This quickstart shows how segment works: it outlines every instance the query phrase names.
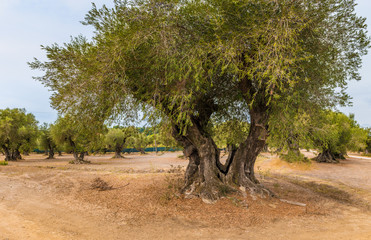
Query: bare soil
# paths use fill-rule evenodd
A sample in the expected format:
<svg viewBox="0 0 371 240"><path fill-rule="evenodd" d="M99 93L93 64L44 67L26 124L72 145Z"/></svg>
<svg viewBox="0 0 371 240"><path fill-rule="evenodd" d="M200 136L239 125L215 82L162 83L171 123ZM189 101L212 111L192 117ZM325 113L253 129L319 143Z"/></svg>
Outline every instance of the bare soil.
<svg viewBox="0 0 371 240"><path fill-rule="evenodd" d="M72 155L65 155L54 160L45 160L43 155L32 155L21 161L10 162L8 166L0 166L0 240L10 239L286 239L371 239L371 159L353 155L338 164L288 164L269 154L264 154L258 158L256 169L259 180L277 194L276 198L261 198L257 196L228 195L213 205L205 204L199 199L185 199L177 192L182 182L182 175L188 160L178 158L179 152L160 155L151 154L143 155L136 154L126 155L124 159L111 159L112 155L88 156L87 160L93 163L85 165L72 165L67 163L72 159ZM282 202L280 199L307 204L305 207Z"/></svg>

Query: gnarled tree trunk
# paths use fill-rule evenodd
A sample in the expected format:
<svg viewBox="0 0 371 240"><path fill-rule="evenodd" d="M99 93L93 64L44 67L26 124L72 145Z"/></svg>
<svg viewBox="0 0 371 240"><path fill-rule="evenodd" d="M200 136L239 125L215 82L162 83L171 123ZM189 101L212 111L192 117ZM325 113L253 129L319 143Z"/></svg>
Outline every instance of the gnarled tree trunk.
<svg viewBox="0 0 371 240"><path fill-rule="evenodd" d="M78 151L76 147L76 145L72 139L70 137L69 141L70 145L74 150L73 151L74 160L69 163L76 164L86 164L91 162L84 160L85 155L86 153L85 151L81 152Z"/></svg>
<svg viewBox="0 0 371 240"><path fill-rule="evenodd" d="M336 156L336 155L332 153L329 149L325 149L327 150L323 150L315 159L317 162L324 163L339 163L339 161Z"/></svg>
<svg viewBox="0 0 371 240"><path fill-rule="evenodd" d="M84 158L86 154L86 152L80 152L74 151L73 153L74 159L75 160L70 163L77 164L85 164L90 163L90 161L84 160Z"/></svg>
<svg viewBox="0 0 371 240"><path fill-rule="evenodd" d="M12 156L9 149L4 145L2 147L4 151L5 159L5 161L10 161L14 160L12 158Z"/></svg>
<svg viewBox="0 0 371 240"><path fill-rule="evenodd" d="M123 145L117 144L116 145L115 150L115 154L113 158L116 159L124 158L125 157L121 155L121 153L123 149Z"/></svg>
<svg viewBox="0 0 371 240"><path fill-rule="evenodd" d="M134 147L136 150L140 152L140 154L146 154L145 150L143 148L139 147Z"/></svg>
<svg viewBox="0 0 371 240"><path fill-rule="evenodd" d="M250 192L255 193L273 195L270 191L263 187L256 178L254 169L256 160L259 154L263 149L266 143L266 140L268 136L268 115L264 107L260 109L250 109L250 116L251 122L249 134L246 140L241 144L236 152L232 163L229 171L226 177L228 183L235 186L247 188Z"/></svg>
<svg viewBox="0 0 371 240"><path fill-rule="evenodd" d="M5 151L6 156L5 159L7 161L14 161L21 160L22 158L22 157L19 150L18 149L14 150L10 150L8 149L6 150Z"/></svg>
<svg viewBox="0 0 371 240"><path fill-rule="evenodd" d="M55 155L54 150L53 146L49 143L49 148L48 155L47 159L54 159L54 153Z"/></svg>
<svg viewBox="0 0 371 240"><path fill-rule="evenodd" d="M264 147L268 133L267 124L268 118L265 112L252 112L250 132L248 138L237 148L232 148L229 152L228 158L224 166L220 161L220 152L212 138L205 133L197 120L193 120L193 125L189 127L185 135L183 136L179 134L179 129L175 124L173 127L173 136L184 148L184 154L189 160L185 175L185 184L183 190L187 197L194 195L200 197L206 202L214 202L222 196L229 192L237 191L241 186L253 193L265 194L272 196L273 194L259 183L255 176L254 168L256 159L259 154Z"/></svg>

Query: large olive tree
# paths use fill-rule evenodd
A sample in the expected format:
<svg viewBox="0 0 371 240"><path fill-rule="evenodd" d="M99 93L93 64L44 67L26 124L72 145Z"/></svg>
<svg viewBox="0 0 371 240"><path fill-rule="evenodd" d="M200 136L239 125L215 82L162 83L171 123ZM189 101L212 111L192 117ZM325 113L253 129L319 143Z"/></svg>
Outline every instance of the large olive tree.
<svg viewBox="0 0 371 240"><path fill-rule="evenodd" d="M51 103L57 110L75 115L82 120L103 121L137 111L136 107L142 107L144 114L162 118L171 123L174 137L182 147L190 162L186 171L184 193L201 196L205 201L213 201L220 197L222 185L232 188L243 186L254 192L269 192L260 185L254 174L254 166L256 158L265 145L269 132L268 124L271 118L281 112L299 105L329 107L347 100L344 92L337 93L334 89L345 89L348 79L359 79L358 69L369 44L366 32L365 19L355 16L353 0L284 0L280 1L268 0L200 0L190 1L168 0L136 0L130 1L116 1L113 9L95 7L87 14L84 24L94 26L95 32L92 42L80 36L61 46L55 44L45 48L48 58L47 62L33 61L31 68L45 70L45 75L37 79L54 91ZM225 166L219 162L219 151L212 137L210 123L212 118L222 121L244 117L250 124L248 136L233 153L233 157Z"/></svg>

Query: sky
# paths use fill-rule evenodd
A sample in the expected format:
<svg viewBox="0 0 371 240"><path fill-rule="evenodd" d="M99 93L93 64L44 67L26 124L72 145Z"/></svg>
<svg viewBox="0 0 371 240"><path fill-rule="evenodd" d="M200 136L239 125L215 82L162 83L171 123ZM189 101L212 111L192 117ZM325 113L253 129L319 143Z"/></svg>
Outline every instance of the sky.
<svg viewBox="0 0 371 240"><path fill-rule="evenodd" d="M41 49L40 45L50 45L54 43L61 44L70 40L70 36L76 36L80 34L88 37L92 37L92 29L79 23L84 19L85 14L91 9L91 1L99 7L103 5L112 6L114 0L0 0L0 109L7 108L24 108L35 115L37 120L41 123L46 122L50 123L55 121L57 117L57 112L51 108L49 98L51 94L41 83L36 81L31 77L43 75L42 73L30 69L27 64L35 57L41 60L46 60L45 54ZM371 127L371 53L363 58L363 66L361 70L362 80L349 82L348 94L353 97L353 107L338 108L346 114L355 113L355 119L364 127ZM355 0L358 4L356 11L361 16L367 17L367 23L371 31L371 0Z"/></svg>

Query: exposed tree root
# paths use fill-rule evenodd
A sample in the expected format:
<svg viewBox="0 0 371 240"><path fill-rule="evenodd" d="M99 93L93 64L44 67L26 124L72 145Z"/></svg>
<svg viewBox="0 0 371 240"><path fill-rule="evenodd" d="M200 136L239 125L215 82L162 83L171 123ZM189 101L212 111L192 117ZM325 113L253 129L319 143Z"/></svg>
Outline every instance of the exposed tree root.
<svg viewBox="0 0 371 240"><path fill-rule="evenodd" d="M201 198L203 202L210 204L215 203L219 198L226 197L230 194L240 193L244 198L249 194L254 197L266 198L269 197L277 197L272 191L265 187L261 184L257 184L250 180L246 177L244 181L238 186L234 184L229 184L217 181L207 183L205 182L196 181L191 184L187 184L182 188L181 193L184 194L185 198Z"/></svg>
<svg viewBox="0 0 371 240"><path fill-rule="evenodd" d="M120 154L116 154L111 158L114 159L121 159L126 158Z"/></svg>
<svg viewBox="0 0 371 240"><path fill-rule="evenodd" d="M261 197L262 198L271 197L275 197L275 194L270 190L263 185L258 182L254 177L255 180L250 180L249 178L245 177L244 176L242 181L241 179L240 186L240 191L242 191L244 190L248 192L252 195L256 195Z"/></svg>
<svg viewBox="0 0 371 240"><path fill-rule="evenodd" d="M72 160L68 163L73 164L90 164L91 162L86 160L78 159L74 159L76 160Z"/></svg>
<svg viewBox="0 0 371 240"><path fill-rule="evenodd" d="M321 163L339 163L339 161L334 154L333 154L329 151L325 151L321 153L314 159L318 162Z"/></svg>

